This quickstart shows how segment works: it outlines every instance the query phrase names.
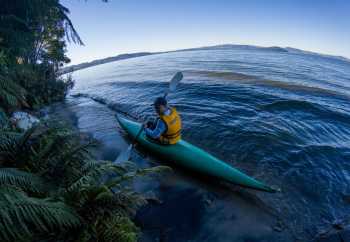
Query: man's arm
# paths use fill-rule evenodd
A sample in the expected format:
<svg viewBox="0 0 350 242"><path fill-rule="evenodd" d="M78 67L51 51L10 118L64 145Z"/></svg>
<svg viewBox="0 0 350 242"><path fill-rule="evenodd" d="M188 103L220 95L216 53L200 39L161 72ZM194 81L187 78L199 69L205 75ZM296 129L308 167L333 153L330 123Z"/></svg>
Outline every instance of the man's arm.
<svg viewBox="0 0 350 242"><path fill-rule="evenodd" d="M145 131L148 136L154 139L159 139L162 134L166 131L166 124L160 119L158 119L155 129L151 130L153 129L146 128Z"/></svg>

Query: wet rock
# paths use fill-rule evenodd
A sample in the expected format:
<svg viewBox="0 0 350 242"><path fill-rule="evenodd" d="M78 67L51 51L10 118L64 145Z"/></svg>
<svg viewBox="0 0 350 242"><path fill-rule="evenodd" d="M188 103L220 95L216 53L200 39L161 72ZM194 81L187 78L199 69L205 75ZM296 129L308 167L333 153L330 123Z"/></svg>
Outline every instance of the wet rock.
<svg viewBox="0 0 350 242"><path fill-rule="evenodd" d="M206 193L202 195L202 197L201 201L203 202L204 206L209 207L213 204L215 198L213 194L207 193Z"/></svg>
<svg viewBox="0 0 350 242"><path fill-rule="evenodd" d="M34 125L40 122L39 119L30 114L26 112L20 111L18 111L13 113L10 120L11 120L12 124L16 126L18 128L23 130L27 130L31 128Z"/></svg>
<svg viewBox="0 0 350 242"><path fill-rule="evenodd" d="M332 234L328 234L321 237L316 238L315 242L341 242L341 240L338 234L339 233L330 233Z"/></svg>
<svg viewBox="0 0 350 242"><path fill-rule="evenodd" d="M350 225L349 225L340 232L339 233L339 234L341 238L344 242L350 241Z"/></svg>
<svg viewBox="0 0 350 242"><path fill-rule="evenodd" d="M275 231L278 232L282 232L284 229L284 225L282 221L280 220L276 222L276 224L271 228Z"/></svg>
<svg viewBox="0 0 350 242"><path fill-rule="evenodd" d="M50 116L49 113L49 107L45 107L40 110L39 111L37 114L37 116L41 119L48 120Z"/></svg>
<svg viewBox="0 0 350 242"><path fill-rule="evenodd" d="M205 198L204 203L209 206L212 202L211 200L207 199L206 200Z"/></svg>
<svg viewBox="0 0 350 242"><path fill-rule="evenodd" d="M344 202L349 203L350 205L350 194L343 194L342 197Z"/></svg>
<svg viewBox="0 0 350 242"><path fill-rule="evenodd" d="M327 231L319 234L315 239L314 242L346 242L350 241L350 224L346 224L346 222L344 221L337 220L332 223L332 227Z"/></svg>
<svg viewBox="0 0 350 242"><path fill-rule="evenodd" d="M152 192L149 192L145 194L144 195L145 198L149 204L158 205L160 205L164 202L162 201Z"/></svg>
<svg viewBox="0 0 350 242"><path fill-rule="evenodd" d="M337 230L342 230L344 227L344 222L340 220L336 220L332 223L332 227Z"/></svg>

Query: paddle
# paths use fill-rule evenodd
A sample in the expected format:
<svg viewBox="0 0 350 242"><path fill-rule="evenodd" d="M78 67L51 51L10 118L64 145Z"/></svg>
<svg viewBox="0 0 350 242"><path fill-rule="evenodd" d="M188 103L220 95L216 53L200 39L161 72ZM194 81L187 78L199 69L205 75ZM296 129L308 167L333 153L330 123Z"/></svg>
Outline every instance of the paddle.
<svg viewBox="0 0 350 242"><path fill-rule="evenodd" d="M131 153L132 150L136 143L138 138L144 129L143 124L137 134L133 140L133 141L128 147L126 150L122 151L115 161L115 162L119 163L121 162L128 161L130 157ZM181 72L177 72L170 81L168 90L165 92L164 97L165 99L168 95L168 94L175 91L178 84L182 79L183 78L183 74Z"/></svg>
<svg viewBox="0 0 350 242"><path fill-rule="evenodd" d="M170 81L169 86L169 87L168 91L164 94L164 98L168 97L167 96L170 92L174 92L175 91L178 84L183 78L183 76L182 72L177 72Z"/></svg>

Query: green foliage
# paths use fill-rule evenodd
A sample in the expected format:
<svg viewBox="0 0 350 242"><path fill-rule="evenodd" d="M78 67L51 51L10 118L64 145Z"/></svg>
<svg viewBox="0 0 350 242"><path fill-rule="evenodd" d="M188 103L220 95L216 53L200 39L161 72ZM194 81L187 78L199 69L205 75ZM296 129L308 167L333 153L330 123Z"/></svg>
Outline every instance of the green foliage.
<svg viewBox="0 0 350 242"><path fill-rule="evenodd" d="M43 63L34 65L30 64L17 66L13 79L22 87L27 91L26 99L28 106L33 107L37 107L57 101L63 100L69 90L73 87L74 83L70 77L64 78L57 75L56 71L52 65L48 63Z"/></svg>
<svg viewBox="0 0 350 242"><path fill-rule="evenodd" d="M65 203L51 199L42 199L30 197L25 193L16 187L6 186L0 186L0 237L1 241L28 241L32 236L34 231L42 233L45 232L49 234L59 231L64 231L70 228L77 228L80 224L80 220L78 216L72 208L68 207Z"/></svg>
<svg viewBox="0 0 350 242"><path fill-rule="evenodd" d="M0 131L0 159L1 165L9 167L24 167L28 156L27 152L31 149L31 145L28 143L29 139L35 130L35 128L32 128L23 133L11 131Z"/></svg>
<svg viewBox="0 0 350 242"><path fill-rule="evenodd" d="M1 40L0 45L6 52L10 56L12 61L16 62L18 58L22 58L25 63L35 64L39 62L44 62L59 63L68 61L64 54L65 49L65 38L77 43L82 44L81 40L68 16L69 10L60 4L58 0L16 0L12 1L6 0L1 4L0 15L0 34Z"/></svg>
<svg viewBox="0 0 350 242"><path fill-rule="evenodd" d="M0 107L0 130L6 128L6 127L8 123L8 118L4 110Z"/></svg>
<svg viewBox="0 0 350 242"><path fill-rule="evenodd" d="M58 0L16 0L12 1L6 0L1 2L0 15L0 106L7 112L20 107L35 107L63 99L68 91L73 85L71 78L64 79L57 74L59 69L63 64L71 62L66 55L66 39L79 44L83 44L72 23L68 17L69 10L60 4Z"/></svg>
<svg viewBox="0 0 350 242"><path fill-rule="evenodd" d="M132 189L133 179L164 170L162 167L145 169L138 169L129 163L117 165L107 161L95 161L89 151L94 142L83 139L70 130L60 125L49 123L38 126L23 132L12 130L7 115L15 109L40 107L42 105L62 100L74 83L69 76L65 79L59 76L58 71L61 66L70 61L66 54L66 40L83 44L68 16L69 10L60 4L59 0L2 0L0 6L0 241L114 241L129 242L137 240L139 232L132 219L138 208L146 204L146 199Z"/></svg>
<svg viewBox="0 0 350 242"><path fill-rule="evenodd" d="M47 187L43 184L45 184L44 180L40 177L31 173L22 171L15 168L0 168L0 186L11 185L9 186L14 186L20 189L29 193L36 194L40 194L44 193L47 189Z"/></svg>
<svg viewBox="0 0 350 242"><path fill-rule="evenodd" d="M13 107L19 107L20 105L25 103L25 97L26 93L25 89L18 84L14 82L11 78L11 76L12 72L7 68L7 61L8 61L4 53L4 51L0 51L0 101L2 105L1 106L7 110L8 108Z"/></svg>
<svg viewBox="0 0 350 242"><path fill-rule="evenodd" d="M133 190L133 179L169 170L165 167L158 167L143 169L138 169L133 163L127 162L118 165L108 161L95 161L88 150L94 142L83 139L77 134L61 125L50 122L24 132L18 132L10 130L0 130L0 197L0 241L7 241L14 240L19 241L58 240L67 241L119 241L126 242L137 241L139 230L132 221L137 209L146 204L146 198Z"/></svg>
<svg viewBox="0 0 350 242"><path fill-rule="evenodd" d="M24 89L17 84L8 79L4 76L0 75L0 99L4 106L5 107L19 107L20 105L19 106L20 101L24 101L25 99L24 95L23 94L22 96L21 91L17 92L18 90L22 90L23 92L22 93L24 93Z"/></svg>
<svg viewBox="0 0 350 242"><path fill-rule="evenodd" d="M130 219L129 217L118 216L114 216L102 221L98 224L97 230L101 233L98 234L99 241L119 241L130 242L137 241L139 230Z"/></svg>

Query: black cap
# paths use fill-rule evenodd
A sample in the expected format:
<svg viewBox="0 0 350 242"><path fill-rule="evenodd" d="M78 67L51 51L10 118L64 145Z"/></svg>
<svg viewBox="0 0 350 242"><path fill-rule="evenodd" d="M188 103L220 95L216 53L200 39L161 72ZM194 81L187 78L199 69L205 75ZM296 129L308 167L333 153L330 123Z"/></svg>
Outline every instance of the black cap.
<svg viewBox="0 0 350 242"><path fill-rule="evenodd" d="M163 97L159 97L155 99L157 100L154 101L154 105L155 107L159 107L160 105L167 106L167 100Z"/></svg>

